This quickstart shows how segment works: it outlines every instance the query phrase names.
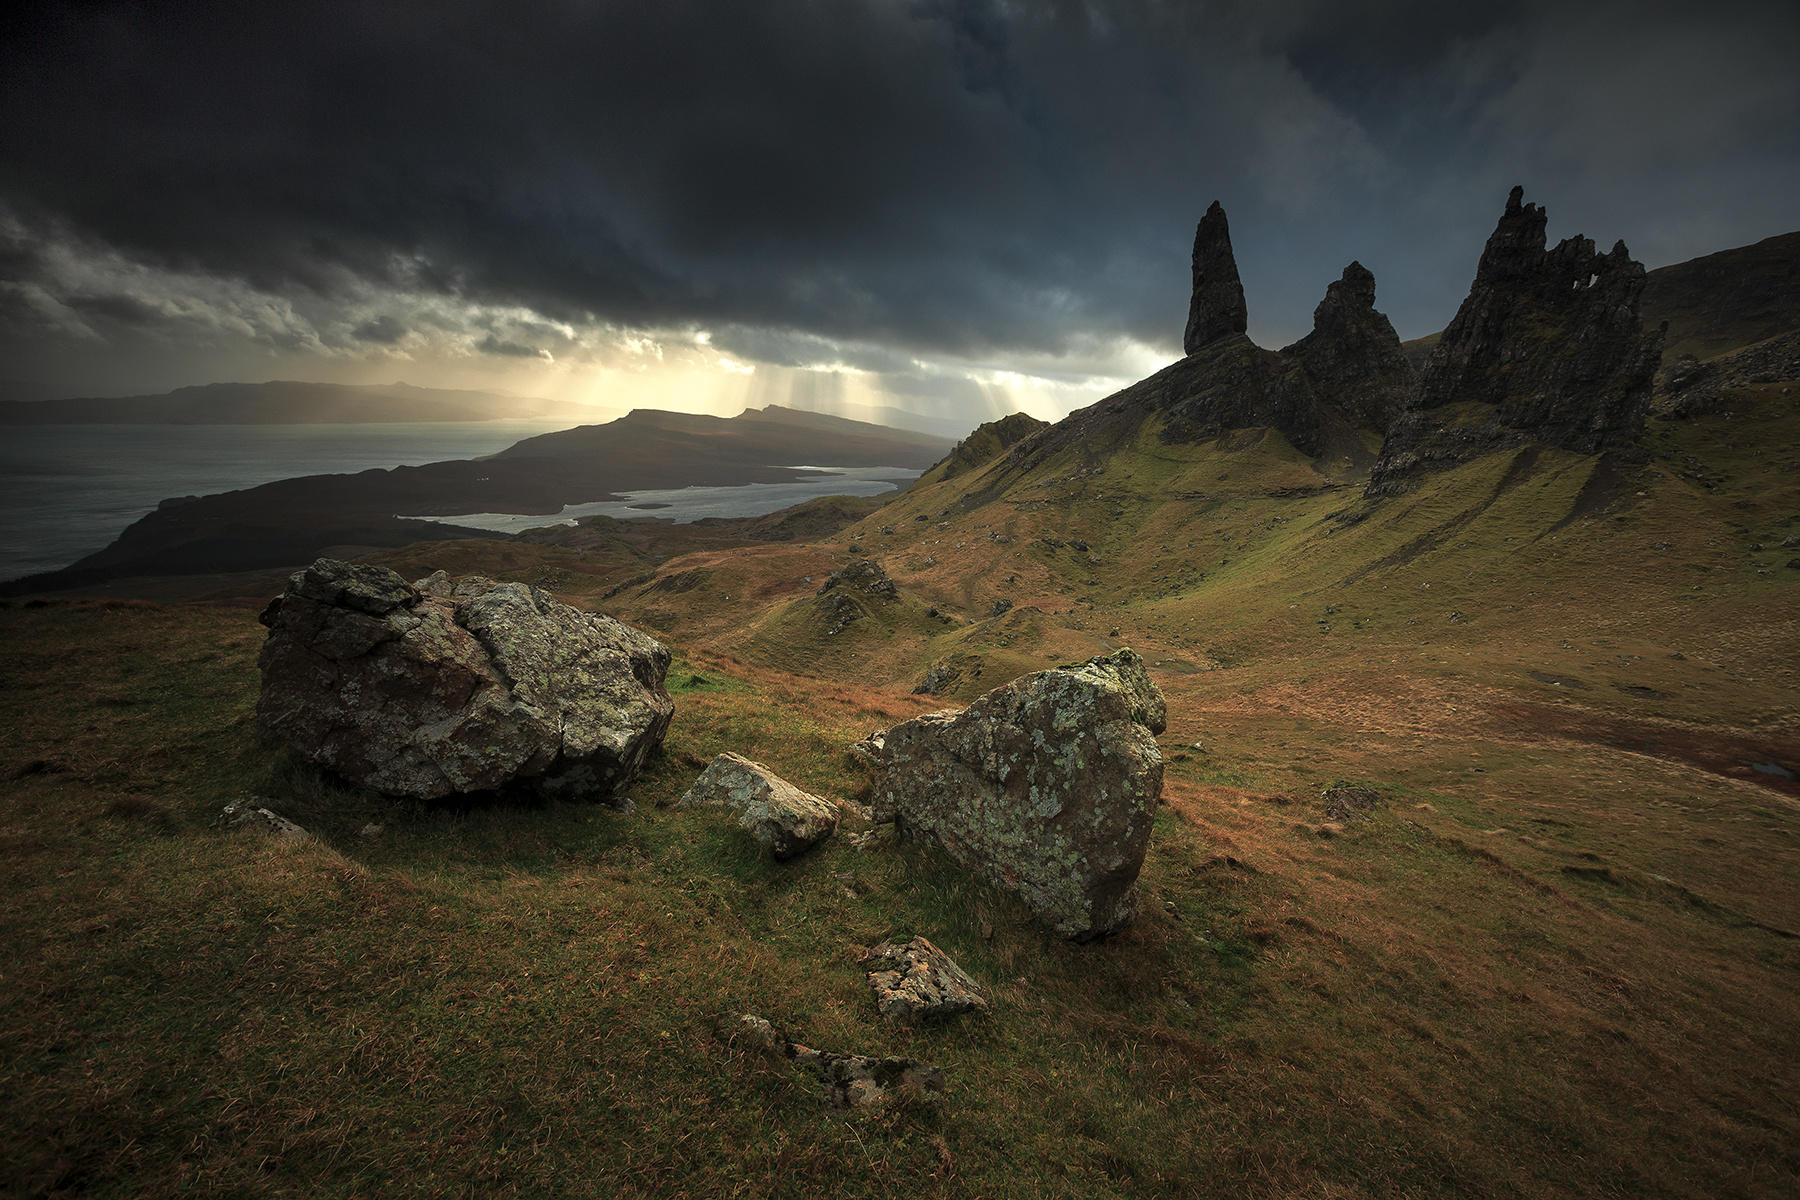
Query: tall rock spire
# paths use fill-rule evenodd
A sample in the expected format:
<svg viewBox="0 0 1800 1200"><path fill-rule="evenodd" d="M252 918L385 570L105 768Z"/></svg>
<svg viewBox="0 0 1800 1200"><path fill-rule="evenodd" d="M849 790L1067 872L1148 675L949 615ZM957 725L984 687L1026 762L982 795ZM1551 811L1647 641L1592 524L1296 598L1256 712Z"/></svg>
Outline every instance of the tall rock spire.
<svg viewBox="0 0 1800 1200"><path fill-rule="evenodd" d="M1192 255L1193 288L1189 314L1184 336L1184 352L1190 355L1218 339L1235 334L1244 334L1247 328L1247 310L1230 240L1226 214L1218 202L1214 201L1198 224Z"/></svg>

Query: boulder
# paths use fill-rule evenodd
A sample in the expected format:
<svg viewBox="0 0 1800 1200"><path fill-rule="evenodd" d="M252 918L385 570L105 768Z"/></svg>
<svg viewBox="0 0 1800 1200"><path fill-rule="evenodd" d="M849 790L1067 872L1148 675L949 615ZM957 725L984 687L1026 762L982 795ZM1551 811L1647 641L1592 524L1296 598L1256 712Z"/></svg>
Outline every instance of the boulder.
<svg viewBox="0 0 1800 1200"><path fill-rule="evenodd" d="M674 707L663 685L671 653L648 636L606 616L578 611L527 585L470 577L452 581L440 572L415 586L385 568L321 559L296 574L260 618L270 630L259 659L263 679L257 714L263 723L307 758L351 781L383 793L427 800L518 786L552 797L619 801L665 733Z"/></svg>
<svg viewBox="0 0 1800 1200"><path fill-rule="evenodd" d="M955 859L991 882L1016 891L1036 916L1063 937L1085 939L1116 931L1135 914L1135 883L1143 862L1162 782L1163 761L1154 737L1165 728L1165 702L1136 654L1128 649L1083 664L1024 676L978 699L963 711L925 714L885 732L886 762L869 801L876 820L894 820L904 831L933 838Z"/></svg>
<svg viewBox="0 0 1800 1200"><path fill-rule="evenodd" d="M715 805L733 809L741 826L760 842L769 847L777 860L791 859L830 835L838 827L839 809L829 801L793 786L759 763L730 752L718 754L680 801L680 806Z"/></svg>
<svg viewBox="0 0 1800 1200"><path fill-rule="evenodd" d="M869 951L865 963L879 1014L890 1022L911 1026L922 1020L947 1017L973 1009L986 1012L989 1005L978 984L941 950L922 936L903 942L884 942Z"/></svg>

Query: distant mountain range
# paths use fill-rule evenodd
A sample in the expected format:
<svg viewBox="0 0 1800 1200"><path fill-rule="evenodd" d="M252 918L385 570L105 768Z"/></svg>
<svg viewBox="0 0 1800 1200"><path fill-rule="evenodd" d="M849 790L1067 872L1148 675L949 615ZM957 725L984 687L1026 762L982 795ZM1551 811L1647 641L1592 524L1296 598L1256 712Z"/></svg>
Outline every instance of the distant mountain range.
<svg viewBox="0 0 1800 1200"><path fill-rule="evenodd" d="M88 424L275 425L452 422L518 419L566 420L572 424L617 415L617 410L483 391L418 387L402 383L387 385L354 385L293 381L272 381L264 383L219 383L178 388L165 394L0 403L0 425Z"/></svg>

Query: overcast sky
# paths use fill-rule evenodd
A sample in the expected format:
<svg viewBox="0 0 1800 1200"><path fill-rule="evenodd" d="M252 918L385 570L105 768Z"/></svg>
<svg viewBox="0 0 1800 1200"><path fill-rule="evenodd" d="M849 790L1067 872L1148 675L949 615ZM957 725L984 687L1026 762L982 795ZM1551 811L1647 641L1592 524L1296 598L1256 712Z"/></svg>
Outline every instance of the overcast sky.
<svg viewBox="0 0 1800 1200"><path fill-rule="evenodd" d="M1411 3L896 0L309 3L15 5L0 28L0 396L149 393L188 383L293 378L494 387L594 403L734 411L745 403L887 404L980 417L1017 407L1055 417L1180 355L1194 223L1214 198L1227 209L1257 342L1278 347L1304 334L1326 285L1354 257L1376 273L1379 305L1407 338L1447 323L1513 183L1549 209L1551 237L1621 238L1652 268L1800 227L1800 4Z"/></svg>

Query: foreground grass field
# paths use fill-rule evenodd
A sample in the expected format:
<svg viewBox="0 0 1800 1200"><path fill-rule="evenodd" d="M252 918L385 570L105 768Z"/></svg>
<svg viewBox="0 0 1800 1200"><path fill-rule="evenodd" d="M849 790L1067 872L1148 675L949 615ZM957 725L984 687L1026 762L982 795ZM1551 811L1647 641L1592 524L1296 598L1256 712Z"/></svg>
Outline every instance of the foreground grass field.
<svg viewBox="0 0 1800 1200"><path fill-rule="evenodd" d="M445 543L377 556L417 576L436 566L537 582L650 629L676 650L674 725L624 814L584 805L411 807L339 787L266 740L255 723L257 604L52 599L0 608L0 1193L29 1195L812 1196L1790 1196L1800 1190L1800 748L1800 552L1800 403L1764 385L1704 421L1653 423L1648 462L1621 464L1527 449L1497 453L1377 507L1267 437L1168 447L1149 425L1000 485L982 468L912 490L873 514L829 513L819 541L673 551L601 529L551 544ZM825 795L853 797L869 783L846 744L946 700L910 691L934 663L955 667L949 700L1125 643L1144 652L1169 702L1168 776L1132 927L1102 943L1068 945L921 844L832 842L778 865L722 817L669 807L717 751L736 750ZM872 1114L825 1112L816 1082L721 1035L719 1016L747 1010L832 1051L916 1056L948 1071L947 1092ZM910 1033L879 1024L857 960L863 946L915 933L934 939L990 990L993 1012ZM881 560L900 590L835 632L816 594L824 576L859 557ZM252 793L308 828L298 842L209 828L225 802ZM1375 787L1385 802L1362 822L1332 816L1320 792L1340 780ZM273 584L191 584L195 594L241 595Z"/></svg>
<svg viewBox="0 0 1800 1200"><path fill-rule="evenodd" d="M686 650L671 677L679 708L665 751L635 791L635 814L577 806L456 810L403 807L336 788L261 740L253 719L259 628L248 608L73 602L0 610L5 709L0 1066L5 1189L23 1194L814 1195L1616 1195L1787 1196L1800 1180L1797 833L1794 795L1685 761L1557 736L1494 716L1504 701L1425 671L1328 672L1328 681L1171 674L1170 782L1143 881L1143 917L1121 937L1068 946L918 844L857 851L844 840L778 866L720 817L666 808L715 751L739 748L807 787L844 796L863 781L841 747L928 704L927 698L825 682ZM871 1116L823 1112L815 1083L716 1034L718 1015L747 1009L832 1050L919 1056L949 1071L945 1096ZM877 1023L855 959L860 946L914 932L933 937L993 991L993 1014L907 1035ZM264 796L315 834L297 844L207 828L220 806L246 791ZM1361 825L1327 822L1317 791L1340 776L1382 787L1389 806ZM1435 718L1452 700L1481 718Z"/></svg>

